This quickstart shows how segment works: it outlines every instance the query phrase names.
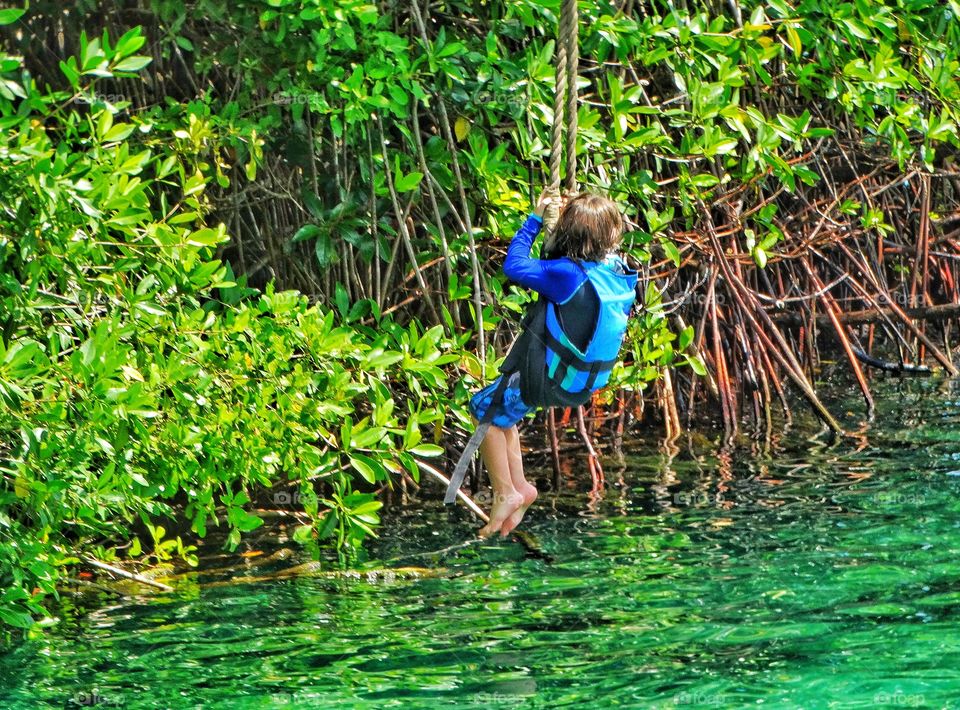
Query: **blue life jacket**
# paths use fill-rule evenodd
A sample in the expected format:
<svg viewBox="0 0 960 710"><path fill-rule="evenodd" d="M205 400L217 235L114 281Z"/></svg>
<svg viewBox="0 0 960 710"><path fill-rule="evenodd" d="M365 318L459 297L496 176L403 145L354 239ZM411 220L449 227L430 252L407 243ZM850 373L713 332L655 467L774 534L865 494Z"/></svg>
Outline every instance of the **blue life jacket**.
<svg viewBox="0 0 960 710"><path fill-rule="evenodd" d="M628 269L618 257L601 264L590 262L579 263L587 278L564 304L553 304L543 297L529 306L521 324L521 332L500 367L500 382L484 415L462 454L451 476L444 500L446 504L453 503L464 478L467 466L490 426L496 403L501 401L512 374L519 371L521 397L527 406L570 407L585 404L593 392L607 383L626 332L628 314L636 296L637 273ZM590 328L571 328L585 323L570 323L570 318L595 319L583 350L571 341L571 332L582 333ZM582 295L595 296L590 302L599 304L596 313L588 313L576 300ZM567 321L565 329L559 310L566 304Z"/></svg>
<svg viewBox="0 0 960 710"><path fill-rule="evenodd" d="M520 383L521 397L528 406L577 406L587 402L593 392L607 384L626 332L628 315L636 296L637 273L628 269L619 258L615 257L603 263L591 262L578 263L587 277L578 290L564 304L554 304L542 298L532 305L523 323L523 332L508 357L503 371L517 369L521 372ZM585 295L596 295L592 302L599 303L593 328L585 347L579 347L570 339L571 318L594 316L585 309L565 309L567 323L561 318L561 307ZM580 293L591 288L595 294Z"/></svg>

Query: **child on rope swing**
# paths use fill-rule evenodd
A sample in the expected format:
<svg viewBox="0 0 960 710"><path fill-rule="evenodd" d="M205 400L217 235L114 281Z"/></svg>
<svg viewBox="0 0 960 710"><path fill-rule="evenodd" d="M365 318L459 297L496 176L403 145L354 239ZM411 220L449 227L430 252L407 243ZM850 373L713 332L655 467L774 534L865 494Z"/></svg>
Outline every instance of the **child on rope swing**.
<svg viewBox="0 0 960 710"><path fill-rule="evenodd" d="M582 193L560 201L556 194L546 190L510 243L503 268L505 275L512 281L541 295L525 316L522 331L501 368L501 377L472 396L469 409L479 422L490 424L479 448L491 480L493 499L489 522L477 533L483 538L498 532L504 537L517 527L537 495L537 488L525 479L517 423L538 407L574 407L588 402L592 393L607 383L625 334L628 315L636 297L637 275L616 252L622 241L624 219L616 203L597 194ZM545 242L542 260L530 257L531 246L542 228L545 210L558 208L560 212L555 229Z"/></svg>

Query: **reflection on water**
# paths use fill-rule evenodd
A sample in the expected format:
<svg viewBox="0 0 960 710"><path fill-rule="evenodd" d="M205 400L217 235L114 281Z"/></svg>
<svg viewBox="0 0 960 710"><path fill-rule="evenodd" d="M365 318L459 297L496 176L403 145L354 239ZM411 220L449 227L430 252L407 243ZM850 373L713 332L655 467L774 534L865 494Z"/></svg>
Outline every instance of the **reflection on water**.
<svg viewBox="0 0 960 710"><path fill-rule="evenodd" d="M256 708L283 707L737 707L960 707L960 399L957 384L923 380L880 384L876 423L857 440L834 443L794 431L753 451L682 450L674 456L636 446L622 473L607 465L608 491L590 507L580 482L558 497L545 494L524 521L530 541L462 542L475 525L462 510L451 512L440 504L441 493L390 516L364 567L400 569L397 573L344 578L307 577L219 587L223 574L201 574L176 594L103 601L96 611L75 615L44 639L23 644L0 662L2 707L69 707L74 706Z"/></svg>

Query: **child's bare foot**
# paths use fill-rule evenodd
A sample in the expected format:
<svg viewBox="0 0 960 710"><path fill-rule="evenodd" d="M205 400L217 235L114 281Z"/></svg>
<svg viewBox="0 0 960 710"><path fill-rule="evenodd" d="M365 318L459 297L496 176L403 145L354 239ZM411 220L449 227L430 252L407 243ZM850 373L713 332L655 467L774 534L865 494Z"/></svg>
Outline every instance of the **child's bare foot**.
<svg viewBox="0 0 960 710"><path fill-rule="evenodd" d="M527 509L537 498L538 492L536 488L528 482L518 486L518 491L524 500L519 507L505 520L500 529L502 536L506 536L516 528L522 520Z"/></svg>
<svg viewBox="0 0 960 710"><path fill-rule="evenodd" d="M495 532L500 530L513 513L521 507L524 503L524 496L519 492L512 488L509 493L503 494L494 493L492 505L488 523L478 531L478 535L482 538L488 537Z"/></svg>

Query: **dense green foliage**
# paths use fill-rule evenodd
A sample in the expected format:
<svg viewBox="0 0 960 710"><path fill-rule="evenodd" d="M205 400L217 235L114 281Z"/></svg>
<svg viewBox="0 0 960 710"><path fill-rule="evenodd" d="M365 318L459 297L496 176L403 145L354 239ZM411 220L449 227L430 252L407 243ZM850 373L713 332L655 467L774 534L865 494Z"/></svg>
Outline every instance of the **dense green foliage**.
<svg viewBox="0 0 960 710"><path fill-rule="evenodd" d="M24 628L81 550L111 560L115 555L194 558L189 544L163 528L172 519L202 536L213 521L228 526L230 544L262 521L250 511L257 496L292 484L304 516L297 540L354 546L377 524L378 491L403 470L417 478L416 456L437 455L443 434L465 423L465 393L487 374L527 295L506 286L498 273L499 255L543 178L552 113L554 29L559 2L436 3L422 33L407 6L342 0L156 2L147 13L118 14L106 32L99 14L84 15L85 35L65 33L63 61L53 62L35 47L40 27L62 21L58 2L0 11L0 24L26 30L4 34L0 54L0 401L0 580L0 619ZM586 185L616 196L635 223L628 250L652 269L646 309L633 323L632 347L617 382L639 390L673 364L704 365L691 350L694 328L667 323L660 288L665 266L681 264L696 248L667 235L698 225L700 202L738 198L743 214L739 246L762 268L789 234L776 197L819 184L841 160L824 153L826 142L858 136L854 157L891 156L904 168L941 168L940 145L957 146L959 39L956 1L742 2L740 19L701 2L642 4L627 16L608 3L583 3L579 153ZM828 207L832 215L884 233L888 218L868 201L851 196ZM484 368L472 352L479 316L492 337Z"/></svg>
<svg viewBox="0 0 960 710"><path fill-rule="evenodd" d="M185 517L194 533L203 536L210 523L229 525L228 543L235 545L242 533L263 523L246 509L256 491L290 482L306 523L294 535L303 544L332 537L341 547L357 544L377 522L379 503L371 491L403 467L416 478L415 456L435 456L441 449L422 440L421 427L458 413L465 387L451 391L443 366L467 356L436 327L425 332L376 318L377 328L357 322L371 309L342 303L340 312L311 307L302 295L268 289L260 296L234 282L229 268L213 257L213 247L226 239L224 226L206 226L204 158L178 139L192 125L137 116L128 122L114 121L114 109L101 106L80 113L76 100L92 90L89 80L142 68L149 59L135 54L145 41L136 28L110 45L108 37L85 44L70 91L47 93L30 84L5 81L0 113L5 139L0 151L0 186L6 199L0 214L0 298L4 335L0 348L0 471L4 478L0 517L0 567L5 589L0 618L15 626L28 627L43 595L52 592L64 565L77 561L79 547L102 540L123 541L139 519L150 536L142 543L136 537L126 553L136 558L145 546L157 561L176 553L193 564L192 547L166 535L158 520ZM18 60L5 57L3 68L16 70ZM110 561L116 551L98 549Z"/></svg>

